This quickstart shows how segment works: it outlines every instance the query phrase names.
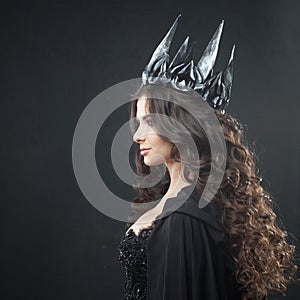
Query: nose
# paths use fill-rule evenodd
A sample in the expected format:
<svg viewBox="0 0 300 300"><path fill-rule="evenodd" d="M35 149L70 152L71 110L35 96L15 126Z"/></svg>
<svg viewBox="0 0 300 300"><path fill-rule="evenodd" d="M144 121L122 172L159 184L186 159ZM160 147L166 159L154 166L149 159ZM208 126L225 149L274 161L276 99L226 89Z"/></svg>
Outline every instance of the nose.
<svg viewBox="0 0 300 300"><path fill-rule="evenodd" d="M145 133L142 132L141 127L141 125L137 130L133 136L133 138L134 142L139 143L141 143L145 141L146 137L145 138Z"/></svg>

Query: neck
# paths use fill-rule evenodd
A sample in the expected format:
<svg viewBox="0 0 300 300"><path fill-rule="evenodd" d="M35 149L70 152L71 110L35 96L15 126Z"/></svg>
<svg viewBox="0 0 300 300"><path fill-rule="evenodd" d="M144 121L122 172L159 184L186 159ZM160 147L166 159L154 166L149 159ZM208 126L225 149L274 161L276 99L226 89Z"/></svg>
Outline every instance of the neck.
<svg viewBox="0 0 300 300"><path fill-rule="evenodd" d="M168 191L167 190L166 194L171 194L176 193L184 187L190 185L190 183L184 178L183 173L183 167L181 163L179 162L169 162L166 164L170 175L170 183Z"/></svg>

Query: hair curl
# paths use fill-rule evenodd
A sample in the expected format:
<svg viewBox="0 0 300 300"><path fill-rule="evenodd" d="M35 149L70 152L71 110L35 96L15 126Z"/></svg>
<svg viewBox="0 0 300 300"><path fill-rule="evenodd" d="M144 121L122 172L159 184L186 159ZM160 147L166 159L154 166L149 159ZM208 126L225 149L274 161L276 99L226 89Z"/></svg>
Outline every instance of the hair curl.
<svg viewBox="0 0 300 300"><path fill-rule="evenodd" d="M287 242L288 236L274 211L272 197L261 185L261 180L256 169L256 156L247 144L244 127L239 121L228 114L214 111L221 125L225 139L227 151L226 167L222 183L212 201L219 210L219 220L228 236L229 240L228 250L234 263L236 280L243 294L245 299L262 299L271 291L284 292L287 288L287 284L294 280L297 268L294 264L295 247ZM176 105L185 100L186 94L169 89L162 95L153 95L153 91L149 92L148 86L142 88L134 95L131 107L131 118L136 117L137 101L141 96L146 97L149 113L155 113L164 114L176 119L186 127L191 134L198 147L200 172L197 181L196 188L201 193L205 186L211 167L209 143L205 134L195 119L183 108ZM164 179L157 184L150 188L136 188L138 195L133 201L134 210L126 226L129 227L149 206L142 207L134 203L148 203L157 199L159 194L164 194L170 178L167 170ZM149 167L145 165L139 151L136 151L135 161L138 175L147 175L150 171ZM189 161L192 155L192 151L187 149L185 159L181 158L174 144L170 156L177 161ZM170 141L174 139L180 142L178 131L173 133L169 131L168 138L161 136L161 138ZM189 180L187 175L192 169L192 164L184 164L186 180ZM174 100L167 102L160 99Z"/></svg>

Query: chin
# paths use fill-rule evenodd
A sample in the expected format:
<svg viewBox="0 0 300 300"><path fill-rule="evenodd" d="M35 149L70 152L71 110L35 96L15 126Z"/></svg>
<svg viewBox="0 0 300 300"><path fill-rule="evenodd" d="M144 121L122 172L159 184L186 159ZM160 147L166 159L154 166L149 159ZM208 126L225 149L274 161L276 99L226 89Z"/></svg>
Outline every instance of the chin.
<svg viewBox="0 0 300 300"><path fill-rule="evenodd" d="M150 167L151 166L156 166L161 164L165 162L164 161L163 158L162 160L160 156L158 157L149 157L145 156L144 159L144 164Z"/></svg>

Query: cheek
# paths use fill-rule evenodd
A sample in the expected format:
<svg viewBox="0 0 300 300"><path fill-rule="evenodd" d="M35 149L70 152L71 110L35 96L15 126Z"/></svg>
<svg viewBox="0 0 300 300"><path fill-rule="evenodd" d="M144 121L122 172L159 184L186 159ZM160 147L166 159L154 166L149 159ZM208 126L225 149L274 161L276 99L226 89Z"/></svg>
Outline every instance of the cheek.
<svg viewBox="0 0 300 300"><path fill-rule="evenodd" d="M161 146L163 144L163 140L157 135L156 134L152 134L150 135L149 136L149 140L150 144L154 147L157 146Z"/></svg>
<svg viewBox="0 0 300 300"><path fill-rule="evenodd" d="M149 136L149 140L150 144L154 147L162 148L163 147L165 148L168 143L163 140L156 134L152 134L150 135Z"/></svg>
<svg viewBox="0 0 300 300"><path fill-rule="evenodd" d="M169 143L163 140L157 135L152 135L149 139L149 141L152 146L155 150L155 151L160 153L165 157L169 155L170 154L171 146Z"/></svg>

